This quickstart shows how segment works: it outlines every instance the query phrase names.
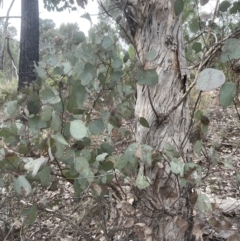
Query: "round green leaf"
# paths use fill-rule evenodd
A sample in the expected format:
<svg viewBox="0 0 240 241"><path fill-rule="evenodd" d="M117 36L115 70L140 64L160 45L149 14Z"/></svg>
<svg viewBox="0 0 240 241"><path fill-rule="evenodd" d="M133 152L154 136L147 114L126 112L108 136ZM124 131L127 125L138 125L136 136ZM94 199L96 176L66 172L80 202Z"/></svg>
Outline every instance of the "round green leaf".
<svg viewBox="0 0 240 241"><path fill-rule="evenodd" d="M237 88L235 83L231 82L227 82L221 87L220 94L220 103L223 107L224 109L228 107L232 102L235 97L237 92Z"/></svg>
<svg viewBox="0 0 240 241"><path fill-rule="evenodd" d="M196 86L198 90L205 91L210 91L215 89L221 86L225 81L225 76L223 72L219 70L211 68L207 68L200 72L200 73L197 79Z"/></svg>
<svg viewBox="0 0 240 241"><path fill-rule="evenodd" d="M51 120L52 114L52 107L48 106L47 107L46 105L42 107L41 120L46 121L46 122Z"/></svg>
<svg viewBox="0 0 240 241"><path fill-rule="evenodd" d="M201 51L202 51L202 44L200 42L196 42L192 45L192 49L197 53Z"/></svg>
<svg viewBox="0 0 240 241"><path fill-rule="evenodd" d="M73 40L72 40L74 44L78 45L79 44L85 41L86 38L84 33L80 31L76 33L75 33L73 37Z"/></svg>
<svg viewBox="0 0 240 241"><path fill-rule="evenodd" d="M121 67L122 65L122 60L119 58L117 58L113 60L112 67L115 69L117 69Z"/></svg>
<svg viewBox="0 0 240 241"><path fill-rule="evenodd" d="M191 21L189 25L190 30L194 33L197 33L199 31L200 27L200 26L198 21L194 19L194 20Z"/></svg>
<svg viewBox="0 0 240 241"><path fill-rule="evenodd" d="M72 74L72 66L70 62L66 62L62 64L64 68L63 67L64 74L68 75L69 76L73 75Z"/></svg>
<svg viewBox="0 0 240 241"><path fill-rule="evenodd" d="M41 182L42 186L46 188L50 186L52 181L51 176L51 168L49 166L45 166L38 174L39 177Z"/></svg>
<svg viewBox="0 0 240 241"><path fill-rule="evenodd" d="M77 172L81 174L85 172L89 169L89 164L85 157L77 157L75 160L75 168Z"/></svg>
<svg viewBox="0 0 240 241"><path fill-rule="evenodd" d="M31 208L29 208L22 210L22 211L20 215L23 221L24 218L24 222L28 224L28 225L32 225L35 221L37 217L38 210L37 209L37 205L34 203Z"/></svg>
<svg viewBox="0 0 240 241"><path fill-rule="evenodd" d="M88 127L88 128L91 133L91 134L96 135L102 134L105 128L102 119L97 119L99 120L95 120L91 122L90 123Z"/></svg>
<svg viewBox="0 0 240 241"><path fill-rule="evenodd" d="M47 64L49 64L49 65L54 67L54 65L55 67L57 63L57 59L56 56L49 54L46 59Z"/></svg>
<svg viewBox="0 0 240 241"><path fill-rule="evenodd" d="M103 39L102 43L102 47L106 50L110 50L113 44L112 40L109 36L105 36Z"/></svg>
<svg viewBox="0 0 240 241"><path fill-rule="evenodd" d="M147 85L151 86L157 84L158 82L158 74L157 74L155 69L149 69L147 70L139 70L136 76L136 78L138 82L139 85Z"/></svg>
<svg viewBox="0 0 240 241"><path fill-rule="evenodd" d="M227 40L226 41L223 47L221 57L221 61L224 63L231 60L235 59L239 59L240 53L240 40L238 39L231 38Z"/></svg>
<svg viewBox="0 0 240 241"><path fill-rule="evenodd" d="M114 147L109 144L110 143L105 142L103 143L102 143L100 147L102 151L109 153L107 154L109 155L113 155L111 154L115 151Z"/></svg>
<svg viewBox="0 0 240 241"><path fill-rule="evenodd" d="M127 166L128 162L128 156L124 155L120 156L117 160L116 165L115 163L115 168L120 170Z"/></svg>
<svg viewBox="0 0 240 241"><path fill-rule="evenodd" d="M106 161L100 165L100 168L105 171L109 171L113 169L114 167L114 166L113 162L109 161Z"/></svg>
<svg viewBox="0 0 240 241"><path fill-rule="evenodd" d="M4 113L8 116L13 116L17 114L17 111L19 107L17 100L12 100L14 101L10 101L6 103L5 104Z"/></svg>
<svg viewBox="0 0 240 241"><path fill-rule="evenodd" d="M219 6L219 11L224 12L226 12L231 5L232 4L228 1L222 1Z"/></svg>
<svg viewBox="0 0 240 241"><path fill-rule="evenodd" d="M103 153L101 154L96 157L96 161L104 161L106 157L107 155L108 157L108 153Z"/></svg>
<svg viewBox="0 0 240 241"><path fill-rule="evenodd" d="M176 0L174 4L174 10L176 15L182 14L180 13L182 12L184 8L184 4L183 0Z"/></svg>
<svg viewBox="0 0 240 241"><path fill-rule="evenodd" d="M43 104L55 104L61 101L61 100L58 93L55 89L45 88L47 89L43 89L40 94L41 96L41 100Z"/></svg>
<svg viewBox="0 0 240 241"><path fill-rule="evenodd" d="M37 94L33 94L30 98L27 103L27 108L29 112L30 115L33 114L35 115L38 114L41 108L41 103L38 95Z"/></svg>
<svg viewBox="0 0 240 241"><path fill-rule="evenodd" d="M53 73L57 75L64 75L63 67L57 66L53 69Z"/></svg>
<svg viewBox="0 0 240 241"><path fill-rule="evenodd" d="M65 139L63 135L59 132L54 135L51 135L53 136L51 137L60 143L64 145L68 145L67 146L69 145L67 141Z"/></svg>
<svg viewBox="0 0 240 241"><path fill-rule="evenodd" d="M151 61L155 59L156 57L156 51L152 50L153 51L148 51L150 52L146 53L146 59L149 61Z"/></svg>
<svg viewBox="0 0 240 241"><path fill-rule="evenodd" d="M84 137L88 136L87 129L83 122L80 120L75 120L70 122L70 132L71 136L78 140L82 139Z"/></svg>
<svg viewBox="0 0 240 241"><path fill-rule="evenodd" d="M140 117L140 120L139 121L141 125L147 128L149 128L150 127L148 122L144 117Z"/></svg>
<svg viewBox="0 0 240 241"><path fill-rule="evenodd" d="M17 194L18 193L20 195L24 196L24 197L28 196L31 192L31 186L27 179L23 176L22 175L20 176L16 179L15 178L14 184L14 188Z"/></svg>
<svg viewBox="0 0 240 241"><path fill-rule="evenodd" d="M45 79L47 77L46 72L43 68L39 67L36 65L35 66L35 70L36 70L39 77L43 79Z"/></svg>
<svg viewBox="0 0 240 241"><path fill-rule="evenodd" d="M83 73L80 75L81 83L83 86L87 86L86 85L90 84L90 83L93 79L93 77L91 73L83 72L85 73Z"/></svg>

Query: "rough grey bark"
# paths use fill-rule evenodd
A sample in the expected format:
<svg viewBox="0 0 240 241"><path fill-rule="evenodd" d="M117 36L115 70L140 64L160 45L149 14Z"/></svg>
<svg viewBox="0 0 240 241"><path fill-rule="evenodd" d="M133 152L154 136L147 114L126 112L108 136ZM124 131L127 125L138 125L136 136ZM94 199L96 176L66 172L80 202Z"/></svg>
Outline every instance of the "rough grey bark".
<svg viewBox="0 0 240 241"><path fill-rule="evenodd" d="M175 16L173 8L174 1L159 1L145 1L138 5L138 10L145 19L142 27L137 27L134 39L135 45L139 54L140 60L143 64L145 69L156 69L159 76L159 81L157 85L149 88L150 92L150 97L153 104L154 108L158 114L166 114L171 108L177 104L186 89L186 82L188 74L188 69L185 58L181 21L180 17ZM135 111L136 117L145 117L152 126L148 129L137 123L137 141L143 143L149 144L158 150L162 148L167 141L177 146L180 146L185 136L188 125L188 104L186 99L161 125L156 124L157 118L152 108L148 95L147 87L137 86L137 99ZM152 61L146 61L146 53L152 50L156 52L156 58ZM135 19L140 18L140 13L136 13Z"/></svg>
<svg viewBox="0 0 240 241"><path fill-rule="evenodd" d="M154 86L149 87L137 85L137 97L135 110L136 122L136 136L137 142L150 145L158 152L161 152L166 143L170 143L179 150L188 148L188 141L183 149L182 143L188 130L190 116L188 110L188 100L187 98L172 112L168 116L170 110L179 103L179 101L187 89L188 68L186 62L183 41L183 33L181 20L181 16L176 16L174 10L174 4L175 0L129 0L125 1L116 1L116 4L124 11L130 31L140 64L146 69L155 69L159 77L158 83ZM183 204L186 200L180 196L182 192L176 179L169 170L169 164L167 161L149 168L140 169L151 181L152 185L144 191L137 190L137 196L140 201L138 204L138 221L141 225L135 224L135 234L141 240L172 240L191 240L192 216L189 210L183 212ZM152 61L147 61L146 54L150 51L155 51L157 57ZM143 127L138 121L140 117L144 117L148 121L150 128Z"/></svg>
<svg viewBox="0 0 240 241"><path fill-rule="evenodd" d="M34 68L34 61L36 64L39 60L39 13L38 0L32 0L30 1L26 0L22 0L21 15L22 15L21 24L21 29L20 50L19 71L19 75L18 90L22 89L32 83L36 78L36 74Z"/></svg>
<svg viewBox="0 0 240 241"><path fill-rule="evenodd" d="M15 0L12 0L12 1L7 12L6 19L3 25L3 29L1 42L0 53L0 70L3 70L4 64L4 55L5 43L6 39L8 36L8 31L7 33L8 28L8 24L9 16L11 9Z"/></svg>

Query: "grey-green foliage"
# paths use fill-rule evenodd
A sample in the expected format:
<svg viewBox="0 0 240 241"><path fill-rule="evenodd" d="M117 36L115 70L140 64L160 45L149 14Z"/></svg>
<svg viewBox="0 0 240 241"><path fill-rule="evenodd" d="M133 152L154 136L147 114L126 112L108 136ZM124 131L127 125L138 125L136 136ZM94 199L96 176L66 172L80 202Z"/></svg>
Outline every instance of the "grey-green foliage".
<svg viewBox="0 0 240 241"><path fill-rule="evenodd" d="M96 35L93 31L88 40L82 32L78 37L78 45L74 51L69 50L64 59L58 58L53 45L45 45L45 57L36 68L41 83L38 87L38 94L30 88L26 90L22 97L5 103L5 114L12 119L21 114L19 109L23 109L23 119L6 123L0 132L1 137L5 144L1 146L1 156L0 167L2 172L14 171L18 176L13 183L17 194L26 196L30 194L35 181L40 182L45 188L51 185L51 168L46 160L38 157L39 153L49 156L51 163L58 163L63 170L59 174L72 183L78 195L92 182L105 183L113 178L113 169L117 168L135 172L137 160L130 148L120 157L113 156L114 149L110 143L105 142L98 148L91 145L91 136L100 135L118 126L110 122L112 104L105 102L105 106L100 107L101 114L96 117L92 112L91 108L99 108L98 100L106 96L114 96L117 101L114 118L127 119L131 117L134 108L131 96L135 93L131 85L124 84L124 78L126 65L123 60L124 56L115 49L114 40L109 36ZM5 147L17 142L19 144L14 146L14 153L10 153ZM54 85L50 86L46 78L52 78ZM128 160L120 165L118 160ZM28 156L31 151L31 160L24 158ZM149 156L152 148L144 147L149 150ZM145 160L150 164L150 157ZM105 177L99 178L98 173ZM80 149L74 146L81 145Z"/></svg>

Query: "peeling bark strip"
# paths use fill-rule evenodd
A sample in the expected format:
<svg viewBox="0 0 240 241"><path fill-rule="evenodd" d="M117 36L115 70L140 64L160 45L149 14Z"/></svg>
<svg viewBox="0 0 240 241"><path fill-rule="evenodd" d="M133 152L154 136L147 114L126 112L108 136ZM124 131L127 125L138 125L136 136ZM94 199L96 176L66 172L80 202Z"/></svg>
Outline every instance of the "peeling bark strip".
<svg viewBox="0 0 240 241"><path fill-rule="evenodd" d="M21 22L21 31L20 50L19 71L19 75L18 90L22 89L27 86L35 80L36 80L36 75L34 67L34 62L39 62L39 15L38 0L22 0L22 9L21 13L22 17Z"/></svg>
<svg viewBox="0 0 240 241"><path fill-rule="evenodd" d="M125 10L129 15L127 19L140 60L145 69L156 69L159 76L159 81L157 85L149 88L150 96L155 109L158 115L165 114L174 106L177 104L183 93L186 88L186 79L188 75L188 70L185 57L183 42L183 36L181 22L181 17L175 15L174 10L174 0L165 1L161 0L130 0L125 3ZM157 149L162 148L167 141L179 147L183 140L187 130L188 122L188 104L186 99L162 124L158 125L157 121L148 96L148 91L142 86L137 86L137 99L135 112L137 119L144 117L152 127L148 129L137 123L137 141L148 144ZM156 51L156 58L152 61L146 61L146 54L150 51Z"/></svg>

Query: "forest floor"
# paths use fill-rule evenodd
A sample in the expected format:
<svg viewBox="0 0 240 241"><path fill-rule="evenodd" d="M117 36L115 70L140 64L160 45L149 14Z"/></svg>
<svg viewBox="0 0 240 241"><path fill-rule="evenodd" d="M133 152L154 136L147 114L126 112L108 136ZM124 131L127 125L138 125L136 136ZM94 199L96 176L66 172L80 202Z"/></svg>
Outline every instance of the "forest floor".
<svg viewBox="0 0 240 241"><path fill-rule="evenodd" d="M0 225L5 228L0 235L0 240L10 240L14 241L21 240L29 241L36 240L61 241L68 241L87 240L82 237L84 232L91 235L95 240L104 241L101 223L109 214L110 210L108 210L113 204L109 197L100 201L94 201L87 191L82 194L80 198L76 198L71 184L60 179L56 179L48 190L43 189L39 184L33 191L34 195L25 200L16 198L13 190L7 193L2 189L0 204ZM231 198L235 199L239 199L240 193L239 186L240 180L237 180L237 174L240 174L240 119L236 108L232 107L225 110L218 106L214 106L209 109L207 113L210 120L209 133L204 143L205 155L199 156L195 161L199 163L204 162L212 144L217 152L214 161L217 161L213 166L212 162L207 176L199 188L203 192L221 199ZM20 213L25 209L30 207L33 202L38 202L39 215L34 224L29 226L23 225L23 219ZM119 142L116 148L121 152L128 143L129 142ZM231 212L229 215L239 222L238 219L240 212ZM225 240L227 239L218 238L208 235L203 240ZM1 239L7 235L6 239ZM61 188L58 188L60 183Z"/></svg>

